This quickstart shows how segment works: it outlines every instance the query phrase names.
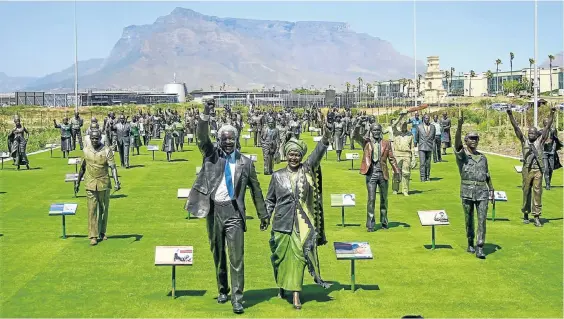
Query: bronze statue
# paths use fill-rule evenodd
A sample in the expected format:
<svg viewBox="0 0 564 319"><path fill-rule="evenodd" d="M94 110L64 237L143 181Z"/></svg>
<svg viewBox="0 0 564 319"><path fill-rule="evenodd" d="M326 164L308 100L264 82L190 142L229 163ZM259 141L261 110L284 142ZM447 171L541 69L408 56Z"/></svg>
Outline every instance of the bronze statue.
<svg viewBox="0 0 564 319"><path fill-rule="evenodd" d="M231 301L234 313L240 314L244 312L243 302L244 278L244 234L246 227L245 193L248 186L251 191L251 195L261 222L260 229L265 231L268 226L267 214L263 196L253 163L250 159L240 154L236 149L237 131L233 126L222 127L219 131L219 142L215 145L210 141L209 128L210 113L213 113L214 105L213 101L208 101L205 106L198 125L198 146L204 158L202 168L191 189L186 207L195 217L206 218L208 235L215 266L218 291L218 303L226 303L229 290L227 271L226 246L228 250L232 293Z"/></svg>
<svg viewBox="0 0 564 319"><path fill-rule="evenodd" d="M13 160L13 165L16 165L18 170L20 169L20 165L25 165L28 170L29 168L29 161L26 152L27 145L27 141L29 138L29 133L25 127L21 123L20 118L17 114L14 118L15 127L8 136L8 150Z"/></svg>
<svg viewBox="0 0 564 319"><path fill-rule="evenodd" d="M306 267L316 283L326 288L331 285L322 280L319 269L317 246L326 244L324 225L322 182L320 163L328 147L330 131L326 129L326 133L318 143L315 149L306 160L301 162L307 151L307 145L302 141L292 138L284 144L284 151L288 161L288 166L275 172L272 177L266 198L266 205L269 218L273 216L270 244L272 253L271 260L274 271L274 275L279 291L279 297L284 299L286 291L293 291L293 304L295 309L301 309L300 293L303 285L304 271Z"/></svg>
<svg viewBox="0 0 564 319"><path fill-rule="evenodd" d="M554 119L556 108L552 107L549 119L545 124L544 128L540 131L534 126L529 128L527 138L525 138L514 117L511 109L506 110L517 137L521 141L523 159L522 178L523 203L522 208L523 218L523 222L527 224L529 220L528 216L531 211L533 213L535 226L542 227L542 223L540 220L542 205L542 185L544 166L542 158L542 152L550 133L550 128Z"/></svg>
<svg viewBox="0 0 564 319"><path fill-rule="evenodd" d="M462 127L464 120L464 116L462 112L458 122L458 127L455 138L455 154L461 180L460 193L463 208L465 215L466 232L468 243L467 253L475 253L477 258L485 259L483 248L485 242L486 228L486 221L488 205L488 199L494 200L494 191L488 166L487 158L477 150L479 139L477 132L470 132L464 137L465 146L463 146L461 137L462 133ZM474 224L474 209L476 209L478 222L477 231L476 250L474 247L474 239L475 235Z"/></svg>
<svg viewBox="0 0 564 319"><path fill-rule="evenodd" d="M116 167L114 160L114 153L109 147L101 144L101 132L93 129L88 137L90 141L83 150L84 154L84 158L82 162L77 181L75 185L75 192L78 193L83 176L87 195L88 209L88 236L90 240L90 245L97 245L98 240L107 240L107 230L108 214L111 184L107 169L110 169L115 183L114 187L116 191L121 188Z"/></svg>

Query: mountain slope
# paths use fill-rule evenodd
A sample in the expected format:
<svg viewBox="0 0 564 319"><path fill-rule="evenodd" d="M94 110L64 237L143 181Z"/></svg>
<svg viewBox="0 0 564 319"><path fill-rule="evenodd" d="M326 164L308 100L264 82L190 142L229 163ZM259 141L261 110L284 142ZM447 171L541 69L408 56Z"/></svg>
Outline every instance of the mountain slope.
<svg viewBox="0 0 564 319"><path fill-rule="evenodd" d="M0 93L10 93L16 91L21 90L31 82L37 79L36 78L30 77L11 77L4 73L0 71Z"/></svg>
<svg viewBox="0 0 564 319"><path fill-rule="evenodd" d="M159 18L151 25L127 26L108 57L88 74L81 73L79 84L81 88L162 89L164 84L170 82L174 72L190 89L216 87L223 83L243 89L257 88L262 86L283 88L314 85L318 87L340 86L347 81L354 83L359 76L367 82L413 77L413 59L397 52L390 43L381 39L352 31L347 24L338 22L294 22L221 18L203 15L189 9L177 8L171 14ZM53 81L43 78L35 86L47 89L72 88L68 81ZM418 61L418 70L424 74L424 64Z"/></svg>

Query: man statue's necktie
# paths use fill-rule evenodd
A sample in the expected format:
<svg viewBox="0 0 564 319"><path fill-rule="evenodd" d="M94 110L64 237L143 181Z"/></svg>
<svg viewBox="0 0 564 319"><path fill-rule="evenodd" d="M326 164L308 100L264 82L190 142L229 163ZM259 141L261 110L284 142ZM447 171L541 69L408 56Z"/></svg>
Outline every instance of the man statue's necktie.
<svg viewBox="0 0 564 319"><path fill-rule="evenodd" d="M234 195L234 190L231 170L230 163L233 164L236 162L235 159L235 154L234 152L230 154L226 154L226 160L224 172L226 182L226 186L228 191L228 193L231 199L234 199L235 193Z"/></svg>

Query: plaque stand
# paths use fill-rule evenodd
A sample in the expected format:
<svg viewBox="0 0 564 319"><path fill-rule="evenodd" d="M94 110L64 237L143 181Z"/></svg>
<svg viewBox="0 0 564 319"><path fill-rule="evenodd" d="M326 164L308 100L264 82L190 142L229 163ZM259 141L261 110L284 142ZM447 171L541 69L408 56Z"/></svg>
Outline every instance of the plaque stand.
<svg viewBox="0 0 564 319"><path fill-rule="evenodd" d="M350 170L354 170L354 159L351 159L351 166Z"/></svg>
<svg viewBox="0 0 564 319"><path fill-rule="evenodd" d="M173 299L177 298L176 297L175 295L176 285L176 266L174 265L172 265L172 292L171 294Z"/></svg>
<svg viewBox="0 0 564 319"><path fill-rule="evenodd" d="M152 159L154 162L155 158L155 150L152 150Z"/></svg>
<svg viewBox="0 0 564 319"><path fill-rule="evenodd" d="M420 221L422 226L431 226L431 237L432 241L431 246L431 250L435 250L436 248L436 235L435 226L450 225L450 221L440 221L434 220L435 213L436 214L442 212L446 215L446 212L442 211L419 211L418 213Z"/></svg>
<svg viewBox="0 0 564 319"><path fill-rule="evenodd" d="M354 294L355 290L355 259L351 259L351 290Z"/></svg>
<svg viewBox="0 0 564 319"><path fill-rule="evenodd" d="M65 215L62 215L62 239L66 239L67 238L66 235L66 224Z"/></svg>

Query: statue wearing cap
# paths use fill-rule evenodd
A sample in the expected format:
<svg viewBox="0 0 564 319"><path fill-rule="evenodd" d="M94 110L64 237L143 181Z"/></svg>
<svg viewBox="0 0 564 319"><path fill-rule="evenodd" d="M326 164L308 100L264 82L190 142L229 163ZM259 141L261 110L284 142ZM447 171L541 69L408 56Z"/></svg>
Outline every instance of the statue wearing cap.
<svg viewBox="0 0 564 319"><path fill-rule="evenodd" d="M293 304L296 309L301 309L300 293L302 289L305 267L313 277L314 282L326 288L330 287L320 276L317 246L327 244L324 228L324 223L321 168L320 164L329 144L330 131L325 129L325 133L313 151L306 159L302 161L307 153L307 146L305 142L292 137L284 144L284 151L288 163L287 167L277 170L272 176L265 201L267 210L268 220L272 219L272 230L270 244L272 254L271 259L275 278L279 291L279 296L283 298L286 291L293 291Z"/></svg>
<svg viewBox="0 0 564 319"><path fill-rule="evenodd" d="M485 255L483 249L485 241L486 229L486 219L489 199L494 200L493 195L494 191L488 166L487 158L477 150L479 139L477 132L470 132L464 137L465 146L463 146L461 138L462 132L462 125L464 121L464 116L462 112L458 122L458 127L455 138L455 148L454 152L461 179L460 194L465 215L466 235L468 243L467 253L475 253L477 258L484 259ZM477 235L475 237L474 220L474 213L475 209L477 213ZM476 238L476 247L474 247L474 240Z"/></svg>

